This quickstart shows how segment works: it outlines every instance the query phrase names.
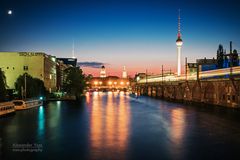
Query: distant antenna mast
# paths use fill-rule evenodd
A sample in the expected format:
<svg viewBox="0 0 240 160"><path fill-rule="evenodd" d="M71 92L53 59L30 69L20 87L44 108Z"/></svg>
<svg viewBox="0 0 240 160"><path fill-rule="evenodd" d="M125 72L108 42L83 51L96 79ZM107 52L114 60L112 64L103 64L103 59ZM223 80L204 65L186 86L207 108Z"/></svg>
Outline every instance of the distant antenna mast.
<svg viewBox="0 0 240 160"><path fill-rule="evenodd" d="M72 58L75 58L75 52L74 41L73 39L72 52Z"/></svg>

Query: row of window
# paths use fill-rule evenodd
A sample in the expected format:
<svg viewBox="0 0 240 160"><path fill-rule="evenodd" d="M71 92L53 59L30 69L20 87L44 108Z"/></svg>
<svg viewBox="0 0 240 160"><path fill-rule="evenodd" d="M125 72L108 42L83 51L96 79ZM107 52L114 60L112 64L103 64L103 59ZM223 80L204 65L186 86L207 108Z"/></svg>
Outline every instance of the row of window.
<svg viewBox="0 0 240 160"><path fill-rule="evenodd" d="M26 71L28 70L28 66L23 66L23 70ZM10 67L6 67L6 69L10 69ZM13 70L15 70L15 67L12 67Z"/></svg>
<svg viewBox="0 0 240 160"><path fill-rule="evenodd" d="M2 111L9 110L14 108L14 106L7 106L5 107L0 107L0 111Z"/></svg>

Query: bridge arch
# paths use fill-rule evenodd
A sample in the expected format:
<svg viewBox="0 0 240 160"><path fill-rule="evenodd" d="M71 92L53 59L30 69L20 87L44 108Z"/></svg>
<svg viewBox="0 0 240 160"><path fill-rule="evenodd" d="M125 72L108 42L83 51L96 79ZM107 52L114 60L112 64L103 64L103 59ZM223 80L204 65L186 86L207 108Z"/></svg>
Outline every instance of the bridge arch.
<svg viewBox="0 0 240 160"><path fill-rule="evenodd" d="M196 82L193 87L192 92L192 100L196 102L201 102L202 92L201 88L200 83Z"/></svg>
<svg viewBox="0 0 240 160"><path fill-rule="evenodd" d="M205 85L204 94L204 101L207 103L216 104L214 103L216 100L216 94L215 87L213 83L214 82L208 82L206 86Z"/></svg>

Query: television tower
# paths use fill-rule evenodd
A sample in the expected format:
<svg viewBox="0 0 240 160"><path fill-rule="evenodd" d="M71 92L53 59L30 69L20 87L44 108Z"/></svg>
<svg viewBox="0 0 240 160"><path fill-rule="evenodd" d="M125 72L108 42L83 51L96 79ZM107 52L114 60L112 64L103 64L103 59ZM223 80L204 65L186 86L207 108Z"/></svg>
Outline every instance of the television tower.
<svg viewBox="0 0 240 160"><path fill-rule="evenodd" d="M179 8L178 23L178 31L176 43L177 47L177 75L180 76L181 76L181 50L183 43L182 39L181 38L181 33L180 26L181 28L180 24L181 26L180 21L180 10Z"/></svg>

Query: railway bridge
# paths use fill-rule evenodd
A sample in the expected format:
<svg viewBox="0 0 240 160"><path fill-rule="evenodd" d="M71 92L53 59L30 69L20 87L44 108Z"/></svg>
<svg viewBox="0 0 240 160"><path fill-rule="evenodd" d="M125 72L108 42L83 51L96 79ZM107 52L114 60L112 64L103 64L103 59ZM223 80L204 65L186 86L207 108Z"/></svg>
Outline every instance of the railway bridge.
<svg viewBox="0 0 240 160"><path fill-rule="evenodd" d="M158 82L142 83L136 83L134 87L134 92L140 95L145 95L158 98L157 97L166 99L179 101L186 102L193 102L210 104L222 106L235 107L240 107L240 80L224 79L214 79L210 80L201 80L179 81Z"/></svg>

